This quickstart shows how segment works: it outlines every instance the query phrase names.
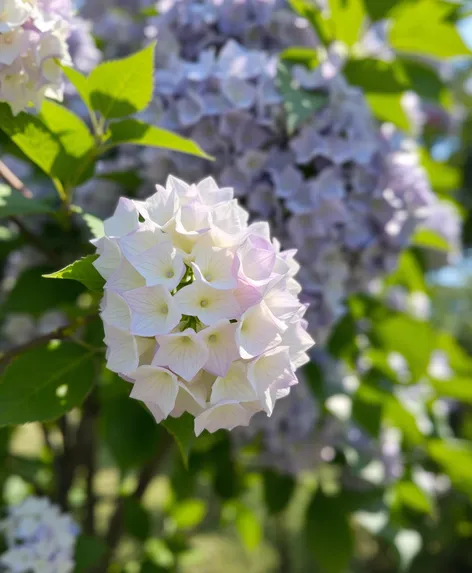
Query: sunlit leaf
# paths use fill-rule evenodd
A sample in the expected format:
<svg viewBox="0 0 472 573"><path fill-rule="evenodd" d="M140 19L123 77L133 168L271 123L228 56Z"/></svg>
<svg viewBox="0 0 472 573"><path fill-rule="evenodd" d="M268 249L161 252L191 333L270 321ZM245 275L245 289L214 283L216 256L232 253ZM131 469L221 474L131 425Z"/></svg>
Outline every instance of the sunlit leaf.
<svg viewBox="0 0 472 573"><path fill-rule="evenodd" d="M53 279L65 279L78 281L92 291L102 291L105 283L105 281L93 265L93 263L98 257L98 255L89 255L74 262L62 269L50 274L43 275L44 278Z"/></svg>

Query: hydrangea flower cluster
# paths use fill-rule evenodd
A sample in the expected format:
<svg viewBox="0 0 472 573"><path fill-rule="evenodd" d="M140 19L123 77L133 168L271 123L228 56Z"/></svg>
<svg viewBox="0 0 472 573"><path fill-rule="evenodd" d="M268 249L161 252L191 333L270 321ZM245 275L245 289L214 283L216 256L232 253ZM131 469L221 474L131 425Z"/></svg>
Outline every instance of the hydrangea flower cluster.
<svg viewBox="0 0 472 573"><path fill-rule="evenodd" d="M149 181L162 181L163 174L171 172L185 179L198 180L209 172L224 185L231 186L254 220L267 220L285 248L297 247L302 268L300 280L309 309L307 316L312 334L322 342L344 310L343 300L351 293L365 290L370 281L393 271L400 251L405 248L415 227L437 201L431 190L414 144L391 126L377 124L360 90L347 84L342 74L344 54L335 44L325 55L320 53L321 63L313 72L301 66L293 67L293 79L304 91L325 95L326 103L292 135L286 130L285 111L277 80L279 54L286 44L271 32L282 16L298 34L298 39L291 37L292 45L308 45L306 22L284 8L285 3L255 0L239 2L191 1L172 0L165 3L155 23L158 31L156 87L153 116L147 118L193 139L217 159L210 167L206 161L156 149L142 151L143 175ZM252 26L259 34L246 34ZM237 27L244 19L249 28Z"/></svg>
<svg viewBox="0 0 472 573"><path fill-rule="evenodd" d="M104 323L108 368L133 383L131 396L145 403L158 422L170 415L176 417L186 411L195 416L195 431L198 436L205 428L209 431L247 425L255 412L265 411L270 417L277 399L287 396L297 381L295 370L308 361L307 350L315 343L306 332L305 307L297 298L301 288L294 277L299 268L294 259L295 251L281 251L279 243L271 239L268 223L247 224L248 214L233 197L232 188L219 188L211 177L192 185L170 176L165 187L158 186L155 194L143 202L121 198L113 216L105 221L105 236L96 241L99 257L93 264L106 280L101 316Z"/></svg>
<svg viewBox="0 0 472 573"><path fill-rule="evenodd" d="M9 103L14 114L31 107L39 108L45 96L61 100L63 92L62 72L58 64L71 65L67 42L71 30L72 8L71 0L0 0L0 100Z"/></svg>
<svg viewBox="0 0 472 573"><path fill-rule="evenodd" d="M60 509L45 498L39 498L31 496L19 505L8 508L8 517L0 523L0 531L4 534L7 547L7 551L0 557L0 565L6 567L9 573L71 573L74 568L74 549L79 527L69 515L61 514Z"/></svg>

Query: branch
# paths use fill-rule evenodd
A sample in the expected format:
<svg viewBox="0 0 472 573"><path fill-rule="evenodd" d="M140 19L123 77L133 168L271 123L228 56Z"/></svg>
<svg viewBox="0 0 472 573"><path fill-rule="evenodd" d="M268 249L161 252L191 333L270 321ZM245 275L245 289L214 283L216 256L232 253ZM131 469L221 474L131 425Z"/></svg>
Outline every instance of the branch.
<svg viewBox="0 0 472 573"><path fill-rule="evenodd" d="M78 319L74 322L59 328L49 333L36 338L24 344L15 347L0 355L0 374L13 358L27 351L46 344L52 340L64 340L72 337L76 330L81 327L98 318L98 314L92 314Z"/></svg>
<svg viewBox="0 0 472 573"><path fill-rule="evenodd" d="M41 252L52 262L57 265L61 265L61 260L56 253L56 252L50 249L43 243L42 238L32 233L18 217L10 216L9 219L16 224L26 240L34 246L37 250ZM22 194L26 199L32 199L33 195L31 191L26 186L9 168L4 162L0 160L0 177L4 179L8 185Z"/></svg>
<svg viewBox="0 0 472 573"><path fill-rule="evenodd" d="M0 160L0 176L7 182L9 186L20 192L25 198L32 199L32 193L24 184L8 167L4 162Z"/></svg>

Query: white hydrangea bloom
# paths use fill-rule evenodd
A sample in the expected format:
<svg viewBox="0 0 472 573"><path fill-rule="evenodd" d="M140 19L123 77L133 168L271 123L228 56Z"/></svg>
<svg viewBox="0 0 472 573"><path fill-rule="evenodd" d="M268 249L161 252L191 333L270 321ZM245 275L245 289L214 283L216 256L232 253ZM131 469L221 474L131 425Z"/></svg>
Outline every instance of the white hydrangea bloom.
<svg viewBox="0 0 472 573"><path fill-rule="evenodd" d="M68 515L61 513L59 508L51 503L48 499L31 496L19 505L8 508L8 517L0 523L0 532L4 535L7 547L7 551L0 557L0 566L6 567L7 571L11 573L71 573L74 569L74 550L79 528L72 518Z"/></svg>
<svg viewBox="0 0 472 573"><path fill-rule="evenodd" d="M8 102L14 115L30 107L39 109L45 96L61 101L63 94L62 72L59 64L71 65L67 41L71 31L71 21L65 15L72 17L72 4L64 2L66 10L59 10L48 0L0 0L0 101Z"/></svg>
<svg viewBox="0 0 472 573"><path fill-rule="evenodd" d="M263 223L248 224L248 213L234 200L232 188L219 188L211 177L192 185L170 176L165 187L157 186L157 193L143 202L121 198L114 214L104 225L106 236L95 242L99 256L93 265L107 281L100 314L104 323L108 367L134 384L130 396L144 402L158 422L170 415L176 417L187 411L195 416L195 433L248 425L253 414L263 410L270 416L277 400L289 394L291 386L297 383L295 369L307 362L307 351L315 343L306 332L305 307L297 298L301 288L294 278L298 268L293 251L282 252L276 240L271 241L268 225Z"/></svg>

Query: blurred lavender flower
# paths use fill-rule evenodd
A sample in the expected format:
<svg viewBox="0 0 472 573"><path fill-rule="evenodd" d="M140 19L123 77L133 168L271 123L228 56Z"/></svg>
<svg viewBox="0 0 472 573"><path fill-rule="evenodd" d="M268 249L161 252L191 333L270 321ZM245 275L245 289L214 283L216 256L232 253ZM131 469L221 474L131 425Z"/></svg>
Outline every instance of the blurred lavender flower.
<svg viewBox="0 0 472 573"><path fill-rule="evenodd" d="M70 573L74 568L74 548L79 529L77 525L69 515L61 514L59 508L53 505L45 498L38 498L31 496L21 504L9 508L7 518L0 523L0 529L4 534L7 546L6 552L0 556L0 564L6 567L12 573Z"/></svg>

